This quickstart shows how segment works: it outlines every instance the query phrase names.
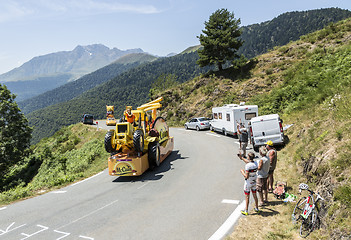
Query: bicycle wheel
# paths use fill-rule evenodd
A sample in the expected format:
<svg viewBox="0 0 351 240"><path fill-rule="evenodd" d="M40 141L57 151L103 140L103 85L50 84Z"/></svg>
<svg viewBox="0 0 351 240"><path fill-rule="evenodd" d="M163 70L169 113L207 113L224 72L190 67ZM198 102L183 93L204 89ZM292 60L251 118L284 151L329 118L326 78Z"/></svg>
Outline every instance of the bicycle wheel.
<svg viewBox="0 0 351 240"><path fill-rule="evenodd" d="M303 212L304 207L307 202L307 201L306 197L304 197L300 199L297 203L294 209L292 216L292 220L294 224L300 219L301 219L301 215Z"/></svg>
<svg viewBox="0 0 351 240"><path fill-rule="evenodd" d="M315 228L317 224L317 220L318 216L316 209L314 208L307 218L303 220L303 221L300 228L300 236L304 238L308 236Z"/></svg>

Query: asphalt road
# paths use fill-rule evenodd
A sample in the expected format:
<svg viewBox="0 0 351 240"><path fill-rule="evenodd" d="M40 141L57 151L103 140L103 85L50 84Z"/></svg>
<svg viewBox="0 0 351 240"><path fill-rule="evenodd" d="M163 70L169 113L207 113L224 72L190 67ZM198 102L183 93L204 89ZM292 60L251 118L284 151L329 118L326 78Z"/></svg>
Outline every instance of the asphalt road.
<svg viewBox="0 0 351 240"><path fill-rule="evenodd" d="M238 151L238 145L236 139L207 131L196 131L179 128L173 128L169 131L175 139L175 148L172 154L157 168L138 177L115 177L109 176L106 170L92 177L59 190L50 192L37 197L22 201L0 208L0 239L12 239L16 240L33 239L66 239L169 239L219 239L231 231L236 218L239 217L238 211L242 208L244 198L243 189L243 179L239 170L245 166L235 155Z"/></svg>

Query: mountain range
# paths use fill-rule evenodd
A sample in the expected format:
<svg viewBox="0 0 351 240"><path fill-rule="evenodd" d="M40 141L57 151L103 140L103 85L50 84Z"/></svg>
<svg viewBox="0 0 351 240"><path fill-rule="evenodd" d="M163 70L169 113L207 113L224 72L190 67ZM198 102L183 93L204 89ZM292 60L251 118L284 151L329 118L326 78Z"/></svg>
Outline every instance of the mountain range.
<svg viewBox="0 0 351 240"><path fill-rule="evenodd" d="M94 45L82 46L78 46L71 51L63 51L36 57L25 63L19 67L0 75L0 82L5 83L10 90L17 95L17 100L20 101L37 95L60 86L68 82L75 80L84 75L90 73L107 65L115 61L121 57L133 53L144 53L142 49L131 49L123 51L117 48L113 48L111 49L101 44L92 44Z"/></svg>
<svg viewBox="0 0 351 240"><path fill-rule="evenodd" d="M37 96L18 102L18 104L24 114L27 114L36 110L42 108L52 105L70 100L86 91L95 87L111 79L116 77L121 74L146 62L151 62L157 59L157 57L144 53L132 53L121 57L117 60L112 63L93 72L85 75L74 81L72 81L56 88L45 92Z"/></svg>

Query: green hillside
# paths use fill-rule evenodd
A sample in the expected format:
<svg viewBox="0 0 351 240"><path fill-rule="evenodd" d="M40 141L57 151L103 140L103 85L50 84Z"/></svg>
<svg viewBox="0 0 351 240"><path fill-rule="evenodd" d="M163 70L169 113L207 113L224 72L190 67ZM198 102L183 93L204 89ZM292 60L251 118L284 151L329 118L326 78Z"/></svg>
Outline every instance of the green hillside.
<svg viewBox="0 0 351 240"><path fill-rule="evenodd" d="M107 168L107 159L109 154L105 151L102 139L104 138L106 131L97 131L95 127L84 125L80 123L63 128L50 138L43 139L41 142L31 148L32 154L14 166L12 170L5 176L5 190L0 193L0 205L8 203L35 195L40 194L52 189L61 187L90 176Z"/></svg>
<svg viewBox="0 0 351 240"><path fill-rule="evenodd" d="M290 192L297 195L297 185L302 182L308 183L314 190L320 192L325 199L320 211L321 229L312 233L310 237L314 239L340 239L351 235L351 182L350 173L351 135L349 129L351 125L351 19L347 19L336 24L332 24L324 29L308 35L302 36L300 40L291 43L259 56L253 64L234 75L229 70L225 72L202 76L158 94L165 99L162 115L175 124L183 123L189 118L195 116L210 116L212 107L221 106L226 103L238 103L243 101L249 104L257 104L259 108L259 114L279 113L282 117L285 125L294 124L287 132L290 142L278 154L279 158L278 167L276 171L276 180L282 180L287 181L290 187ZM291 215L294 205L278 203L264 208L261 216L253 216L242 220L230 239L296 239L298 235L298 229L291 221ZM257 228L247 228L248 221L254 226L265 224L269 221L269 226L261 229L251 238L249 233ZM273 211L279 215L269 214Z"/></svg>
<svg viewBox="0 0 351 240"><path fill-rule="evenodd" d="M276 46L282 46L289 43L289 42L298 40L301 36L321 29L327 26L328 24L337 22L344 19L351 17L351 11L338 8L328 8L324 9L320 9L304 11L287 12L269 21L242 27L242 35L241 37L244 41L243 46L239 49L238 54L243 54L246 58L251 58L264 53Z"/></svg>
<svg viewBox="0 0 351 240"><path fill-rule="evenodd" d="M239 56L242 54L249 59L267 52L277 46L282 46L287 44L291 41L296 41L303 35L322 29L331 23L335 23L346 18L351 17L351 11L338 8L328 8L324 9L320 9L304 11L286 12L271 20L256 24L241 27L242 34L241 38L244 42L242 46L238 51ZM200 45L192 47L186 50L190 51L199 49Z"/></svg>

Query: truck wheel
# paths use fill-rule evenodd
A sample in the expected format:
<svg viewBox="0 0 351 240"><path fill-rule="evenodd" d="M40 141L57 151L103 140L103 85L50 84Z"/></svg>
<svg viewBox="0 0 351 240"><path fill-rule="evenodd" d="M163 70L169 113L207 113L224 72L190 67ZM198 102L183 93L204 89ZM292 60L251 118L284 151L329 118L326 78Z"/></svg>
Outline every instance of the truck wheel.
<svg viewBox="0 0 351 240"><path fill-rule="evenodd" d="M144 146L144 134L142 130L138 129L134 132L133 137L133 145L134 147L137 152L143 152Z"/></svg>
<svg viewBox="0 0 351 240"><path fill-rule="evenodd" d="M149 165L152 167L156 167L160 165L160 146L158 141L154 141L156 142L150 142L148 146L148 157Z"/></svg>
<svg viewBox="0 0 351 240"><path fill-rule="evenodd" d="M223 129L222 132L225 136L227 136L227 132L226 129Z"/></svg>
<svg viewBox="0 0 351 240"><path fill-rule="evenodd" d="M116 150L115 146L116 145L112 144L112 141L114 137L114 131L108 131L105 136L104 143L105 146L105 150L109 153L115 152Z"/></svg>

